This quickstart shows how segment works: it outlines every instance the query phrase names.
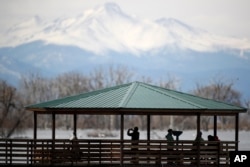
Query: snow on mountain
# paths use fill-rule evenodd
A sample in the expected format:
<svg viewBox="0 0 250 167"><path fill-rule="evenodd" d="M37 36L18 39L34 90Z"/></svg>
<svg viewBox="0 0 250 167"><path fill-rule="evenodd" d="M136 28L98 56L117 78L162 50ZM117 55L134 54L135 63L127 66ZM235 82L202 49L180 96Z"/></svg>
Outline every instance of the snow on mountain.
<svg viewBox="0 0 250 167"><path fill-rule="evenodd" d="M116 3L107 3L107 4L87 10L75 17L59 18L51 22L46 21L38 16L36 16L30 20L21 23L14 26L7 31L0 34L0 46L16 46L21 44L39 40L42 40L51 43L65 45L72 45L77 46L83 49L100 55L110 51L131 53L135 55L139 55L143 52L148 52L166 47L171 48L185 49L203 52L214 52L224 50L234 50L238 56L247 58L245 52L250 52L250 41L247 39L240 39L229 37L224 37L211 34L205 31L193 27L174 19L162 19L154 21L142 19L124 13Z"/></svg>
<svg viewBox="0 0 250 167"><path fill-rule="evenodd" d="M164 18L153 21L139 18L126 14L115 3L107 3L107 4L87 10L74 17L64 17L58 18L52 21L47 21L37 15L31 19L15 25L4 32L0 32L0 78L16 84L21 76L31 72L39 72L46 76L53 76L70 71L78 71L86 73L101 65L121 64L133 69L140 76L148 76L156 80L165 76L170 73L178 77L183 84L181 87L186 90L193 89L195 84L201 81L208 82L214 77L221 75L233 80L237 80L237 88L242 92L246 92L246 96L250 97L248 89L250 81L248 75L250 71L250 41L246 39L218 36L201 29L193 27L178 20L171 18Z"/></svg>

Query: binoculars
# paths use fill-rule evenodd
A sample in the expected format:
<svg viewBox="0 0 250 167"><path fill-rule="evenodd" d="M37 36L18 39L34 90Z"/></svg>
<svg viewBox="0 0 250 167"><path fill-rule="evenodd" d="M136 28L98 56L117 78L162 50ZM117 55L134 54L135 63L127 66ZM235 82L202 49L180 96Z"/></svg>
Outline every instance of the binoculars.
<svg viewBox="0 0 250 167"><path fill-rule="evenodd" d="M180 131L172 131L172 133L175 137L176 135L176 141L180 140L179 139L179 136L184 132Z"/></svg>
<svg viewBox="0 0 250 167"><path fill-rule="evenodd" d="M180 131L172 131L173 135L175 136L179 136L184 132Z"/></svg>

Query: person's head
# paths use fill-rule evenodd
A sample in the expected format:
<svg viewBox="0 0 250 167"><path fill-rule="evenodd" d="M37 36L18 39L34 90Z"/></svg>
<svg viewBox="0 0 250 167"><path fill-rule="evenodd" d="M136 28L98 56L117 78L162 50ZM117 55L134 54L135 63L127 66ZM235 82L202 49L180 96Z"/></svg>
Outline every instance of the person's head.
<svg viewBox="0 0 250 167"><path fill-rule="evenodd" d="M200 137L202 136L202 132L200 131L198 134L199 138Z"/></svg>
<svg viewBox="0 0 250 167"><path fill-rule="evenodd" d="M134 131L138 131L138 127L134 127Z"/></svg>
<svg viewBox="0 0 250 167"><path fill-rule="evenodd" d="M173 132L173 130L172 129L168 129L168 133L172 134Z"/></svg>
<svg viewBox="0 0 250 167"><path fill-rule="evenodd" d="M208 135L208 141L212 141L213 140L213 136L212 135Z"/></svg>

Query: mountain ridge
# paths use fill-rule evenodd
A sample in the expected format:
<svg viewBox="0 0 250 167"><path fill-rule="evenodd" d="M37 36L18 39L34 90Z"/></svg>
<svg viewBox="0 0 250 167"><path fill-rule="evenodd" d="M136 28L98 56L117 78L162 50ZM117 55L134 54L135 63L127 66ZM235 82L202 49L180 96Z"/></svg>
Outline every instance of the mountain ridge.
<svg viewBox="0 0 250 167"><path fill-rule="evenodd" d="M174 47L178 47L178 49L189 49L202 52L206 51L213 52L228 49L238 50L239 54L241 53L250 52L250 41L247 39L241 39L229 37L224 37L212 34L200 29L193 27L173 18L162 18L154 21L138 18L125 13L116 3L107 3L91 9L89 9L74 17L66 17L58 18L50 22L43 20L40 16L35 16L29 20L15 25L5 32L0 33L0 46L4 47L9 46L16 46L24 43L28 43L33 41L42 40L53 44L70 45L74 45L86 50L99 54L107 53L109 51L113 51L122 52L126 51L138 56L143 52L147 52L151 50L160 49L167 46Z"/></svg>
<svg viewBox="0 0 250 167"><path fill-rule="evenodd" d="M44 76L51 77L70 71L76 71L87 74L100 66L107 67L113 64L122 65L132 69L137 76L149 77L156 81L169 75L172 75L180 79L181 83L180 88L187 90L194 89L194 85L198 83L210 82L212 78L220 77L228 79L236 82L236 87L242 92L247 92L248 86L250 79L246 76L250 71L248 62L231 54L221 52L216 54L212 53L203 53L190 51L188 52L184 52L180 51L176 53L174 51L163 54L153 55L153 56L149 53L139 57L132 54L126 54L115 52L111 52L105 56L95 55L91 52L86 51L76 46L48 44L43 41L37 41L15 47L0 48L0 78L4 79L15 85L23 75L27 74L31 71L40 73ZM225 63L224 59L230 60L229 63ZM246 97L250 97L247 93Z"/></svg>
<svg viewBox="0 0 250 167"><path fill-rule="evenodd" d="M121 64L133 68L139 76L148 76L156 80L167 75L169 71L181 79L186 90L190 90L197 82L204 81L208 82L211 78L221 74L232 80L237 80L238 88L250 98L247 86L250 82L250 80L247 76L250 71L250 41L247 39L242 39L218 36L201 29L193 27L174 18L162 18L154 21L138 18L125 13L119 6L114 3L109 3L85 11L74 17L61 17L49 22L39 16L35 16L26 22L19 23L4 32L0 32L0 78L16 84L22 75L31 71L40 72L46 76L54 76L69 71L78 71L86 73L101 65L107 66L111 64Z"/></svg>

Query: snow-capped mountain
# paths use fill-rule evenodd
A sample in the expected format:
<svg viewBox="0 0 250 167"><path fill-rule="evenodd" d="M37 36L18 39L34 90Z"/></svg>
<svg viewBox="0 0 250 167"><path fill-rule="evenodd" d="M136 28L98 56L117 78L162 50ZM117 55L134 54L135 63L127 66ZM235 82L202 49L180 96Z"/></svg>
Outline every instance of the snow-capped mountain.
<svg viewBox="0 0 250 167"><path fill-rule="evenodd" d="M214 35L202 30L193 27L174 19L162 19L154 21L142 19L128 15L121 10L120 7L113 3L107 3L107 4L85 11L75 17L63 18L58 18L52 22L48 22L37 16L25 22L16 25L8 30L7 32L1 33L0 46L14 46L38 40L42 40L48 43L77 46L85 50L98 54L102 54L108 51L127 52L139 55L143 52L146 52L168 46L172 47L176 47L180 49L187 49L204 52L212 52L220 50L229 49L238 50L239 54L250 51L250 41L246 39L240 39L225 37Z"/></svg>
<svg viewBox="0 0 250 167"><path fill-rule="evenodd" d="M242 91L246 90L250 82L250 80L247 76L250 71L250 43L249 39L241 39L230 37L225 37L212 34L206 31L189 25L173 18L163 18L156 20L151 20L143 19L127 14L117 5L113 3L107 3L107 4L87 10L74 17L64 17L58 18L52 21L48 21L38 16L33 17L29 20L17 24L11 27L6 31L0 33L0 77L15 83L20 76L28 71L37 71L47 75L53 75L69 71L76 70L85 72L90 70L99 65L112 64L123 64L132 68L141 75L157 78L172 73L181 79L185 87L195 87L193 85L202 80L206 80L217 75L222 75L234 80L235 79L240 80L239 87Z"/></svg>

